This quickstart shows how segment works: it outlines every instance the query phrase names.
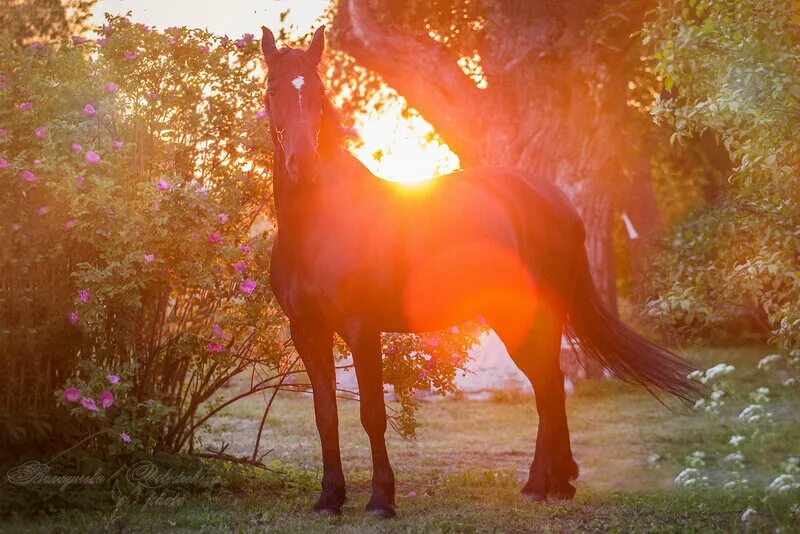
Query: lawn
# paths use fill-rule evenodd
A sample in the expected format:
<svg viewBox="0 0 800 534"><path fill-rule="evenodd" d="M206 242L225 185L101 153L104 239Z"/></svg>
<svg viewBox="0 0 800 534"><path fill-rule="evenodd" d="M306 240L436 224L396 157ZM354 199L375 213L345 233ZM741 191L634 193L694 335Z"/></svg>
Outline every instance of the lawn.
<svg viewBox="0 0 800 534"><path fill-rule="evenodd" d="M389 431L389 451L396 474L399 518L385 523L363 514L371 486L368 442L359 422L357 402L340 401L342 448L349 498L340 518L321 519L310 514L318 483L320 459L311 399L305 395L285 393L276 403L263 438L264 450L271 449L271 471L232 469L223 490L190 496L178 506L133 508L110 528L130 532L201 531L212 532L279 532L338 531L347 532L622 531L740 531L740 515L748 503L745 498L711 490L700 492L674 490L672 481L684 465L684 456L698 449L710 456L730 452L729 439L736 431L736 420L676 407L672 412L637 389L613 381L581 384L568 400L573 450L582 470L574 502L539 504L528 502L518 495L532 456L537 418L532 398L508 394L487 402L453 398L426 401L420 410L418 436L412 443ZM788 393L773 400L774 411L782 413L768 446L755 443L745 446L746 476L759 488L771 480L779 463L800 450L800 400ZM230 443L229 452L244 454L250 450L264 402L258 398L238 404L214 421L208 444ZM760 383L756 363L769 349L706 349L689 353L700 368L722 361L735 365L737 393L727 400L731 408L747 403L747 394ZM66 512L37 517L17 517L5 525L6 531L89 532L106 527L108 511ZM774 526L766 519L753 525L759 530Z"/></svg>

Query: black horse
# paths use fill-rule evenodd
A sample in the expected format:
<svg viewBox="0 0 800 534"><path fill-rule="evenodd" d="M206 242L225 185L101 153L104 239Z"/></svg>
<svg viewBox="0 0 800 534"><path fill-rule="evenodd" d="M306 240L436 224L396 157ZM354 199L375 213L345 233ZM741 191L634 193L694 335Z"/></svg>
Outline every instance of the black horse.
<svg viewBox="0 0 800 534"><path fill-rule="evenodd" d="M514 361L533 386L540 421L534 457L523 493L535 500L572 498L576 490L570 483L579 473L571 452L565 408L564 380L558 361L563 332L578 341L584 354L599 361L615 377L642 385L650 391L662 390L687 400L696 392L686 377L689 367L672 353L645 340L621 323L603 304L592 281L586 255L583 224L572 204L550 180L505 168L475 168L439 177L413 188L378 179L341 146L342 128L317 72L324 46L323 28L318 28L308 49L277 48L272 32L263 27L262 49L268 69L266 102L275 152L274 191L278 230L271 257L271 286L290 322L292 339L310 377L323 459L322 492L313 509L322 514L338 514L345 499L345 482L340 458L332 337L337 332L351 348L360 391L361 420L370 440L373 464L373 492L366 509L382 517L395 516L395 483L383 436L387 427L382 378L381 332L421 332L437 330L481 315L502 340Z"/></svg>

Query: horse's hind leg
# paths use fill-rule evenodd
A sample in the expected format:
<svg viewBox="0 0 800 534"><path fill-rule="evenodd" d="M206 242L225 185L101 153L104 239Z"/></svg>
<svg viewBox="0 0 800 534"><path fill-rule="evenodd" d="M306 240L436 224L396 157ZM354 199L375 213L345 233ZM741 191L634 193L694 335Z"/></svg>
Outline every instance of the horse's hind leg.
<svg viewBox="0 0 800 534"><path fill-rule="evenodd" d="M572 499L576 489L568 482L578 477L578 467L572 456L565 405L564 379L559 360L564 318L563 314L546 309L538 309L527 340L518 348L512 348L511 357L533 386L539 418L539 423L534 458L530 468L528 480L521 492L533 500L543 500L548 497L556 499ZM503 338L502 325L494 330Z"/></svg>

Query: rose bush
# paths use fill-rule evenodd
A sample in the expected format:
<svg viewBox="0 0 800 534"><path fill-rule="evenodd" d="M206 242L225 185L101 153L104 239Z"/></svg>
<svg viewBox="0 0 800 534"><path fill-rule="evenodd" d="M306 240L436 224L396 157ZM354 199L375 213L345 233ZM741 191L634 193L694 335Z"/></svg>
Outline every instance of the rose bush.
<svg viewBox="0 0 800 534"><path fill-rule="evenodd" d="M0 375L3 415L0 436L12 456L24 447L60 448L80 441L95 454L117 454L135 449L179 452L194 447L196 430L224 404L219 389L244 370L251 371L251 392L290 386L281 377L299 372L282 316L268 288L269 253L273 236L270 173L272 155L261 96L260 49L252 34L230 39L180 27L158 31L122 17L110 17L93 39L77 36L61 43L37 43L20 50L0 49L0 245L3 371ZM386 336L386 379L400 399L391 419L399 431L412 435L415 390L433 388L449 392L478 330L477 325L428 336Z"/></svg>

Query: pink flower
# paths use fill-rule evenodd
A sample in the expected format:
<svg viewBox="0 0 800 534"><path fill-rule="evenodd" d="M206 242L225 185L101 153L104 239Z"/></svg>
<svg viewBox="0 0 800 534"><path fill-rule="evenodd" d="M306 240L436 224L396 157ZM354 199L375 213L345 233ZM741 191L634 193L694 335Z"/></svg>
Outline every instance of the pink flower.
<svg viewBox="0 0 800 534"><path fill-rule="evenodd" d="M73 35L71 38L73 45L79 45L83 44L87 42L87 39L77 35Z"/></svg>
<svg viewBox="0 0 800 534"><path fill-rule="evenodd" d="M169 45L176 45L178 41L178 40L177 36L170 36L167 41Z"/></svg>
<svg viewBox="0 0 800 534"><path fill-rule="evenodd" d="M457 326L453 326L450 328L450 332L455 335L457 335L459 332L459 330Z"/></svg>
<svg viewBox="0 0 800 534"><path fill-rule="evenodd" d="M111 34L113 30L113 26L109 25L103 25L102 28L102 32L107 35Z"/></svg>
<svg viewBox="0 0 800 534"><path fill-rule="evenodd" d="M100 155L93 151L87 151L85 154L85 159L87 163L92 164L99 164L101 161Z"/></svg>
<svg viewBox="0 0 800 534"><path fill-rule="evenodd" d="M153 399L149 399L145 402L149 405L153 405L155 402L155 400Z"/></svg>
<svg viewBox="0 0 800 534"><path fill-rule="evenodd" d="M103 409L107 409L114 404L114 397L111 391L106 390L101 393L99 397L100 404Z"/></svg>
<svg viewBox="0 0 800 534"><path fill-rule="evenodd" d="M257 285L257 282L251 279L246 279L240 284L239 288L242 293L248 294L252 294L255 289Z"/></svg>
<svg viewBox="0 0 800 534"><path fill-rule="evenodd" d="M35 133L36 137L41 138L45 136L46 131L46 127L42 126L44 127L39 127L35 129Z"/></svg>
<svg viewBox="0 0 800 534"><path fill-rule="evenodd" d="M243 48L245 45L246 47L246 42L242 39L239 39L235 41L235 46L238 48Z"/></svg>
<svg viewBox="0 0 800 534"><path fill-rule="evenodd" d="M84 187L83 186L85 182L85 177L81 175L80 175L76 177L75 183L78 188Z"/></svg>
<svg viewBox="0 0 800 534"><path fill-rule="evenodd" d="M77 221L73 220L67 220L63 225L63 229L64 231L68 231L75 227L77 223Z"/></svg>
<svg viewBox="0 0 800 534"><path fill-rule="evenodd" d="M125 443L130 443L131 441L131 437L126 433L125 432L121 432L120 435L120 439Z"/></svg>
<svg viewBox="0 0 800 534"><path fill-rule="evenodd" d="M35 174L29 170L25 169L25 170L21 171L20 175L25 181L29 182L33 182L37 179L36 178Z"/></svg>
<svg viewBox="0 0 800 534"><path fill-rule="evenodd" d="M81 401L82 406L87 410L97 412L98 410L94 400L90 398L84 397Z"/></svg>
<svg viewBox="0 0 800 534"><path fill-rule="evenodd" d="M21 111L28 111L32 109L33 107L33 103L31 102L23 102L19 104L18 109Z"/></svg>
<svg viewBox="0 0 800 534"><path fill-rule="evenodd" d="M41 50L45 48L44 44L40 42L37 42L30 45L31 48L37 50Z"/></svg>
<svg viewBox="0 0 800 534"><path fill-rule="evenodd" d="M79 293L79 298L80 302L84 303L88 303L91 297L90 291L86 290L80 290Z"/></svg>
<svg viewBox="0 0 800 534"><path fill-rule="evenodd" d="M246 268L246 264L242 261L238 261L233 264L233 267L235 271L239 273L243 272Z"/></svg>
<svg viewBox="0 0 800 534"><path fill-rule="evenodd" d="M2 128L0 128L0 138L5 137L7 134L7 130Z"/></svg>
<svg viewBox="0 0 800 534"><path fill-rule="evenodd" d="M121 141L113 141L112 144L112 148L115 149L120 149L123 147L124 143Z"/></svg>
<svg viewBox="0 0 800 534"><path fill-rule="evenodd" d="M220 42L222 46L227 46L230 42L230 40L228 36L226 35L221 38Z"/></svg>
<svg viewBox="0 0 800 534"><path fill-rule="evenodd" d="M108 93L112 93L116 92L117 88L117 85L113 82L107 82L104 86L104 91Z"/></svg>
<svg viewBox="0 0 800 534"><path fill-rule="evenodd" d="M148 98L154 101L158 100L160 98L160 94L157 92L151 92L147 94Z"/></svg>
<svg viewBox="0 0 800 534"><path fill-rule="evenodd" d="M71 150L74 152L79 152L83 150L83 146L76 142L73 142L71 145Z"/></svg>
<svg viewBox="0 0 800 534"><path fill-rule="evenodd" d="M225 339L225 333L221 326L218 324L214 324L212 327L212 332L214 336L220 338Z"/></svg>
<svg viewBox="0 0 800 534"><path fill-rule="evenodd" d="M426 379L428 375L427 371L423 370L421 370L418 375L418 378L422 380Z"/></svg>
<svg viewBox="0 0 800 534"><path fill-rule="evenodd" d="M154 254L146 254L145 253L144 258L145 263L150 263L154 261Z"/></svg>
<svg viewBox="0 0 800 534"><path fill-rule="evenodd" d="M136 60L139 56L139 52L137 51L128 51L124 52L123 57L126 60L131 61Z"/></svg>
<svg viewBox="0 0 800 534"><path fill-rule="evenodd" d="M254 118L257 120L261 120L267 117L267 111L262 109L255 113Z"/></svg>
<svg viewBox="0 0 800 534"><path fill-rule="evenodd" d="M86 104L84 108L83 109L83 113L87 116L94 116L96 115L96 111L94 107L90 104Z"/></svg>
<svg viewBox="0 0 800 534"><path fill-rule="evenodd" d="M228 220L229 219L228 215L224 213L220 213L219 215L218 213L218 220L220 224L225 224Z"/></svg>
<svg viewBox="0 0 800 534"><path fill-rule="evenodd" d="M40 216L44 216L45 215L51 210L50 206L46 205L43 205L36 209L38 215Z"/></svg>
<svg viewBox="0 0 800 534"><path fill-rule="evenodd" d="M201 52L207 53L210 51L210 47L207 45L202 45L198 47Z"/></svg>
<svg viewBox="0 0 800 534"><path fill-rule="evenodd" d="M239 249L246 255L249 254L250 250L250 249L249 245L240 245Z"/></svg>
<svg viewBox="0 0 800 534"><path fill-rule="evenodd" d="M243 40L247 42L252 41L254 37L254 35L250 33L245 33L243 36Z"/></svg>
<svg viewBox="0 0 800 534"><path fill-rule="evenodd" d="M115 384L119 383L120 379L119 375L111 374L106 377L110 384Z"/></svg>
<svg viewBox="0 0 800 534"><path fill-rule="evenodd" d="M78 314L77 313L73 311L72 313L71 311L68 317L70 324L74 325L78 323L80 319Z"/></svg>
<svg viewBox="0 0 800 534"><path fill-rule="evenodd" d="M417 497L417 493L414 491L410 491L404 496L407 498L415 498Z"/></svg>
<svg viewBox="0 0 800 534"><path fill-rule="evenodd" d="M109 39L107 37L103 37L99 39L98 38L96 42L98 46L103 47L109 42Z"/></svg>
<svg viewBox="0 0 800 534"><path fill-rule="evenodd" d="M9 167L9 164L7 160L3 158L0 158L0 169L5 169Z"/></svg>
<svg viewBox="0 0 800 534"><path fill-rule="evenodd" d="M158 190L163 191L169 190L171 188L171 184L162 178L163 179L159 179L156 185Z"/></svg>
<svg viewBox="0 0 800 534"><path fill-rule="evenodd" d="M223 345L221 343L217 342L212 342L208 344L207 343L206 349L208 352L213 353L219 353L224 351L225 349Z"/></svg>
<svg viewBox="0 0 800 534"><path fill-rule="evenodd" d="M222 237L220 233L215 231L210 233L208 237L208 242L214 244L218 244L222 242Z"/></svg>
<svg viewBox="0 0 800 534"><path fill-rule="evenodd" d="M64 391L64 396L67 401L75 403L80 399L80 391L76 388L72 387L68 388Z"/></svg>

